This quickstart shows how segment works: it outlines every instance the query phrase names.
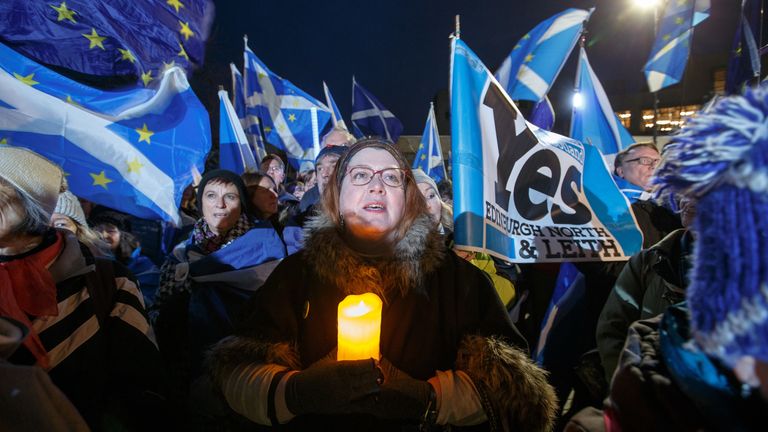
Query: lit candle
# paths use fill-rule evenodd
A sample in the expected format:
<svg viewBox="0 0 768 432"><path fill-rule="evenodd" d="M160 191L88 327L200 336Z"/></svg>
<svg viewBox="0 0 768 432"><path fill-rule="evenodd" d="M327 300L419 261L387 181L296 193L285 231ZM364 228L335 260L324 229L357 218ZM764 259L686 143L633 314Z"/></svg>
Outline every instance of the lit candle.
<svg viewBox="0 0 768 432"><path fill-rule="evenodd" d="M380 333L382 306L382 301L376 294L370 293L359 295L350 295L340 302L338 308L338 339L337 360L379 359Z"/></svg>

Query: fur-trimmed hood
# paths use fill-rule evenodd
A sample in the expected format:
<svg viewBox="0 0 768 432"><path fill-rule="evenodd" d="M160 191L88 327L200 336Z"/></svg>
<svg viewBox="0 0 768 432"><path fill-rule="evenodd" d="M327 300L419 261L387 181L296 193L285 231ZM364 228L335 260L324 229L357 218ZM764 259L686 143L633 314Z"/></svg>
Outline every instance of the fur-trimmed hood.
<svg viewBox="0 0 768 432"><path fill-rule="evenodd" d="M312 270L322 279L338 287L347 294L355 294L372 291L381 294L385 294L396 288L404 295L409 289L423 289L424 278L438 267L445 258L445 248L442 237L434 227L434 222L426 215L419 216L400 241L395 246L393 255L388 257L367 257L352 249L343 239L341 233L324 213L320 212L307 222L305 230L305 253Z"/></svg>

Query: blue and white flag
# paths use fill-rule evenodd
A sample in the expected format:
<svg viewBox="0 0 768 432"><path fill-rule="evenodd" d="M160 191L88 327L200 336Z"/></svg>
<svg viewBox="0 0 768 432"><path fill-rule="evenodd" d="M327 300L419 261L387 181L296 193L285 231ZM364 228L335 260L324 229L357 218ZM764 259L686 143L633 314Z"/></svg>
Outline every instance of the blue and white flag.
<svg viewBox="0 0 768 432"><path fill-rule="evenodd" d="M495 76L513 100L529 100L537 102L543 98L548 92L580 36L584 23L589 17L593 10L568 9L542 22L521 38L496 72Z"/></svg>
<svg viewBox="0 0 768 432"><path fill-rule="evenodd" d="M656 92L661 89L677 83L681 80L688 60L694 27L709 16L709 0L675 0L668 2L663 14L652 50L644 69L650 92Z"/></svg>
<svg viewBox="0 0 768 432"><path fill-rule="evenodd" d="M248 47L246 38L244 83L246 95L246 108L248 116L255 115L261 119L264 134L267 142L286 152L289 161L297 170L303 160L314 162L316 153L319 149L319 133L331 119L331 111L320 102L291 83L270 71L255 55Z"/></svg>
<svg viewBox="0 0 768 432"><path fill-rule="evenodd" d="M347 130L347 128L339 109L336 104L325 81L323 81L323 86L326 100L326 104L331 110L333 126L339 126Z"/></svg>
<svg viewBox="0 0 768 432"><path fill-rule="evenodd" d="M761 66L759 47L760 42L754 35L761 35L762 10L763 0L742 0L740 22L736 29L727 71L726 90L727 94L738 94L742 92L744 84L760 76Z"/></svg>
<svg viewBox="0 0 768 432"><path fill-rule="evenodd" d="M246 137L254 152L258 164L267 154L264 144L260 121L256 115L248 116L245 99L245 90L242 75L234 64L230 63L232 79L232 87L233 91L232 98L232 103Z"/></svg>
<svg viewBox="0 0 768 432"><path fill-rule="evenodd" d="M0 43L0 144L26 147L43 155L61 166L73 193L88 200L143 218L180 222L178 207L183 191L193 181L193 172L203 171L205 158L210 149L210 128L208 114L189 86L184 71L179 68L172 68L165 72L157 90L139 89L117 92L100 91L70 80L22 56Z"/></svg>
<svg viewBox="0 0 768 432"><path fill-rule="evenodd" d="M576 83L578 91L577 95L579 103L574 103L572 114L570 136L575 139L595 146L605 155L614 155L634 142L633 138L623 125L613 110L602 86L590 65L584 48L582 47L579 53L579 65L577 71Z"/></svg>
<svg viewBox="0 0 768 432"><path fill-rule="evenodd" d="M360 85L353 76L352 97L352 114L351 119L356 132L361 136L371 135L380 136L396 142L402 132L403 126L401 122L372 94Z"/></svg>
<svg viewBox="0 0 768 432"><path fill-rule="evenodd" d="M441 147L439 134L435 117L433 104L431 102L429 113L421 140L416 154L414 160L412 168L419 168L425 173L438 183L447 178Z"/></svg>
<svg viewBox="0 0 768 432"><path fill-rule="evenodd" d="M542 100L536 103L531 110L530 118L530 122L540 128L551 132L555 122L555 114L554 109L548 97L546 95Z"/></svg>
<svg viewBox="0 0 768 432"><path fill-rule="evenodd" d="M242 175L245 172L254 172L258 171L258 166L236 113L225 90L218 91L219 101L220 118L219 127L219 151L220 159L219 168L226 169Z"/></svg>
<svg viewBox="0 0 768 432"><path fill-rule="evenodd" d="M0 4L0 41L17 51L44 64L55 65L86 74L104 76L136 76L146 86L158 79L166 69L176 65L187 69L203 64L205 45L214 16L214 6L211 0L113 0L107 2L92 0L45 1L39 0L3 0Z"/></svg>
<svg viewBox="0 0 768 432"><path fill-rule="evenodd" d="M526 122L510 98L477 56L460 40L454 40L452 53L451 92L452 143L455 227L455 245L464 250L485 252L511 262L604 261L624 260L642 248L642 234L637 227L627 200L615 186L598 150L593 146L540 129Z"/></svg>

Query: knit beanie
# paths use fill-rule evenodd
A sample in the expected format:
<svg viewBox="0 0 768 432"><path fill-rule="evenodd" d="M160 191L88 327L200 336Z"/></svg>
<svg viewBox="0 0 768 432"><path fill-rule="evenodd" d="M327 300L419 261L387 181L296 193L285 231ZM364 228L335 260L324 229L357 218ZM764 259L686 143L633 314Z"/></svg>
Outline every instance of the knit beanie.
<svg viewBox="0 0 768 432"><path fill-rule="evenodd" d="M93 212L90 218L90 226L95 228L104 224L111 224L123 232L132 232L132 226L130 222L130 215L112 210L103 209L99 211Z"/></svg>
<svg viewBox="0 0 768 432"><path fill-rule="evenodd" d="M436 184L434 180L430 177L420 168L412 169L413 176L416 184L425 183L432 187L435 191L440 198L439 191Z"/></svg>
<svg viewBox="0 0 768 432"><path fill-rule="evenodd" d="M694 248L694 262L686 295L691 316L691 330L696 343L703 351L733 368L741 356L750 356L768 363L768 87L763 85L746 91L744 95L725 98L691 120L663 151L662 160L653 182L659 199L676 204L681 196L697 199L697 212L693 228L697 236Z"/></svg>
<svg viewBox="0 0 768 432"><path fill-rule="evenodd" d="M20 147L0 146L0 177L7 182L39 203L44 210L50 215L56 207L59 194L62 190L63 172L58 166L47 159L30 150Z"/></svg>
<svg viewBox="0 0 768 432"><path fill-rule="evenodd" d="M58 201L54 210L53 213L58 213L66 216L75 221L80 226L88 227L84 212L76 196L69 191L66 191L59 194Z"/></svg>
<svg viewBox="0 0 768 432"><path fill-rule="evenodd" d="M234 172L222 169L216 169L206 172L203 176L197 188L197 210L202 216L202 210L203 194L206 184L214 180L221 181L228 183L234 184L238 190L240 196L241 206L241 211L244 212L249 208L247 190L243 182L241 177Z"/></svg>

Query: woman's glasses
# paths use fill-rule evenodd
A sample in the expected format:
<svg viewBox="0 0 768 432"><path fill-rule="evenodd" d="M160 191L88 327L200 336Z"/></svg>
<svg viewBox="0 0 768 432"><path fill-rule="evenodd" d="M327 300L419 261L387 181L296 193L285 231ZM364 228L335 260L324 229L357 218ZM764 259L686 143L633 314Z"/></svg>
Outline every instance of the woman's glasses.
<svg viewBox="0 0 768 432"><path fill-rule="evenodd" d="M367 185L373 180L374 176L378 174L385 185L392 187L403 187L405 175L403 170L399 168L387 168L380 170L374 170L368 167L358 166L348 170L347 174L349 177L352 184L356 186L362 186Z"/></svg>

